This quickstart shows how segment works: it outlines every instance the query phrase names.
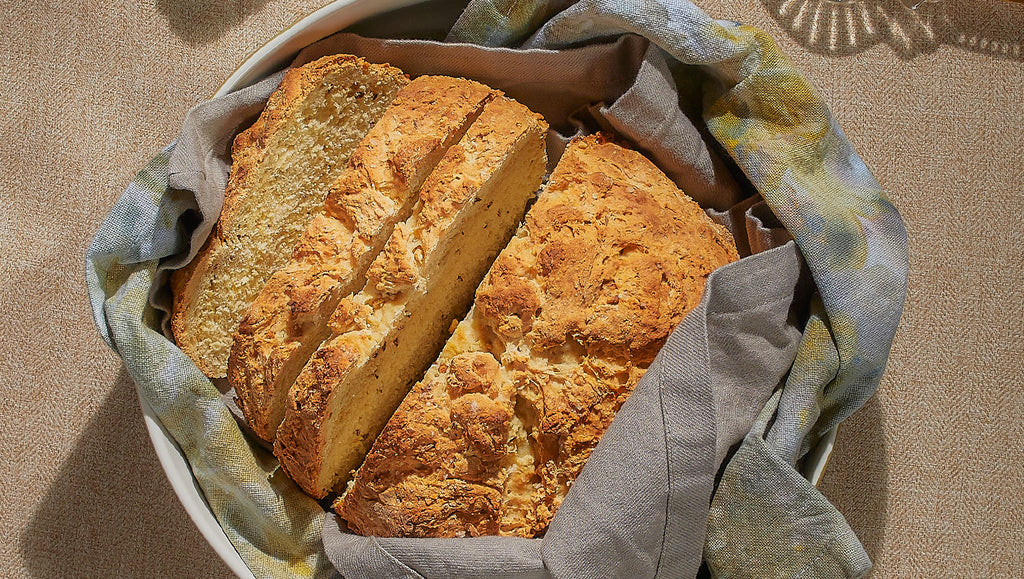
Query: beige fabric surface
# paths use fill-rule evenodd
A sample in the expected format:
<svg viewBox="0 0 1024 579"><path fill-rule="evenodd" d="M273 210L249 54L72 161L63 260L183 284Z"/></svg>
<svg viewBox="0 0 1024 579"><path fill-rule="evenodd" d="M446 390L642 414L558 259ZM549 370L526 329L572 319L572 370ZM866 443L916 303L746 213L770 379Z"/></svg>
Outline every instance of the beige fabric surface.
<svg viewBox="0 0 1024 579"><path fill-rule="evenodd" d="M878 566L872 576L1024 576L1024 465L1024 396L1019 383L1024 372L1024 208L1024 5L988 0L927 1L908 17L898 0L860 0L877 10L875 35L846 48L830 46L829 28L811 29L808 19L836 9L831 0L699 1L712 16L742 21L766 29L819 89L857 149L902 212L910 235L911 274L905 315L879 394L842 427L821 488L846 516ZM148 439L131 382L93 328L86 301L82 262L88 240L136 170L174 137L187 108L210 95L245 56L325 0L153 1L136 2L83 0L60 3L5 2L0 5L0 243L0 407L0 468L3 496L0 512L0 576L229 576L229 572L194 527L165 478Z"/></svg>

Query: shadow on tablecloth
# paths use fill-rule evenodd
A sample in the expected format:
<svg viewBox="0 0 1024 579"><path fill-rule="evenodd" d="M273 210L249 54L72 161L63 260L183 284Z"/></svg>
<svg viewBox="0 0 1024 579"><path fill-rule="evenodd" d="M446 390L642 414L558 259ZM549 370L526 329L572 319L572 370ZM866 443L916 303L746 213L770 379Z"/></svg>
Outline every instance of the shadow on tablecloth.
<svg viewBox="0 0 1024 579"><path fill-rule="evenodd" d="M229 577L230 573L196 529L179 502L165 476L150 442L142 417L134 383L122 368L113 381L110 393L96 411L20 536L19 547L25 568L32 577L115 577L138 576L188 577Z"/></svg>
<svg viewBox="0 0 1024 579"><path fill-rule="evenodd" d="M909 59L935 50L941 45L946 44L999 58L1024 61L1024 5L1002 0L761 0L768 12L791 38L811 52L833 56L842 56L860 53L879 43L887 43L900 58Z"/></svg>
<svg viewBox="0 0 1024 579"><path fill-rule="evenodd" d="M241 0L230 2L211 0L156 0L155 4L159 13L166 17L171 30L181 39L191 44L206 44L219 39L229 30L243 23L246 17L259 11L267 0Z"/></svg>

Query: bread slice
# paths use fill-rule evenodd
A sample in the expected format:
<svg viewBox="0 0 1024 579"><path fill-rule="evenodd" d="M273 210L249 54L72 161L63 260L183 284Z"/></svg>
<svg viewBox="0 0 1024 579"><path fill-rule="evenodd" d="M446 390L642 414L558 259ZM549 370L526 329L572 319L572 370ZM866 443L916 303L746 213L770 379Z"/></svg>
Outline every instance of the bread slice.
<svg viewBox="0 0 1024 579"><path fill-rule="evenodd" d="M458 141L496 92L477 82L447 77L421 76L404 88L353 154L344 173L325 199L326 213L313 219L288 263L272 275L238 326L228 364L228 378L250 427L262 438L272 442L284 414L287 390L313 351L330 333L327 323L339 300L363 287L366 270L388 238L395 224L409 216L421 185L451 145Z"/></svg>
<svg viewBox="0 0 1024 579"><path fill-rule="evenodd" d="M522 218L527 203L540 186L546 165L545 142L547 127L541 118L516 101L501 97L490 101L459 143L451 148L424 186L412 217L398 226L368 272L366 285L360 293L342 300L331 321L333 336L317 350L290 390L286 417L277 434L274 451L285 471L310 495L320 498L346 482L409 389L438 354L455 320L468 309L474 292L495 256L508 242Z"/></svg>
<svg viewBox="0 0 1024 579"><path fill-rule="evenodd" d="M171 326L177 343L210 378L224 377L234 330L270 274L283 264L312 216L322 211L324 198L331 183L339 176L350 154L409 78L392 66L370 64L352 55L328 56L288 72L256 122L235 139L232 149L233 161L220 218L202 248L188 266L175 272L171 279L174 302Z"/></svg>
<svg viewBox="0 0 1024 579"><path fill-rule="evenodd" d="M500 254L476 294L473 310L458 326L435 363L408 395L377 439L346 493L334 507L356 533L387 537L448 537L490 535L535 536L544 530L603 433L673 329L700 300L706 278L716 268L738 258L733 240L645 157L596 135L572 141L516 236Z"/></svg>

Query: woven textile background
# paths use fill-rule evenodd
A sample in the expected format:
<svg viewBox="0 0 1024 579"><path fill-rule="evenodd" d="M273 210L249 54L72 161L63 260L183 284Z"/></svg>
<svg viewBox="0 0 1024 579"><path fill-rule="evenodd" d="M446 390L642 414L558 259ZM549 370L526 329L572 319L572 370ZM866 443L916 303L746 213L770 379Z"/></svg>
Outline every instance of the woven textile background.
<svg viewBox="0 0 1024 579"><path fill-rule="evenodd" d="M1024 399L1015 386L1024 367L1021 351L1024 288L1020 198L1024 190L1020 112L1024 103L1024 7L1010 3L949 1L925 8L948 25L929 39L894 2L870 2L915 36L904 39L887 27L856 47L833 49L779 2L747 3L730 0L702 6L711 16L741 20L770 33L826 100L857 149L901 211L910 234L911 276L905 316L878 396L844 425L821 489L849 519L877 566L874 576L1024 573L1024 558L1016 544L1024 529L1024 515L1017 491L1024 482L1021 416ZM148 443L132 385L87 318L80 262L88 239L134 172L173 137L187 108L208 96L242 58L297 18L325 2L157 2L153 3L5 3L0 10L6 33L0 37L0 199L5 209L0 220L0 310L0 405L7 419L0 432L0 454L7 507L0 514L0 575L53 576L227 576L227 572L178 505ZM829 3L806 0L806 11Z"/></svg>

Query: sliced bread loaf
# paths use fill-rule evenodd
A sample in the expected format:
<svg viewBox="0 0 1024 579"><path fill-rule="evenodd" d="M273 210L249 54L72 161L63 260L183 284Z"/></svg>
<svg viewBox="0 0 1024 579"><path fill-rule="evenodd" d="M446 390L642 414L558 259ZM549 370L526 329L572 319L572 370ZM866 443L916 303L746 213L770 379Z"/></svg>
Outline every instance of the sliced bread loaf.
<svg viewBox="0 0 1024 579"><path fill-rule="evenodd" d="M418 203L409 219L398 225L369 270L365 287L358 293L342 300L331 320L332 337L317 350L290 389L286 416L278 431L274 451L285 471L309 494L319 499L346 482L411 386L438 355L454 321L468 309L475 290L495 256L505 246L521 221L527 202L540 186L546 165L545 140L547 126L540 117L515 101L499 96L488 103L457 145L451 147L420 191Z"/></svg>
<svg viewBox="0 0 1024 579"><path fill-rule="evenodd" d="M370 64L354 56L338 55L323 58L288 72L257 121L235 139L232 150L233 161L221 214L209 238L189 265L171 275L174 304L171 326L177 343L210 378L224 377L235 328L271 273L284 263L312 216L322 211L325 194L345 166L350 153L379 118L399 90L409 81L397 67Z"/></svg>
<svg viewBox="0 0 1024 579"><path fill-rule="evenodd" d="M496 92L476 82L448 77L422 76L404 88L355 150L343 174L331 189L325 203L326 212L313 219L288 262L269 279L238 326L228 364L228 378L250 427L262 438L272 442L284 414L286 392L316 347L331 334L327 323L339 300L363 287L366 270L383 246L396 223L409 216L422 184L452 144L458 141Z"/></svg>
<svg viewBox="0 0 1024 579"><path fill-rule="evenodd" d="M458 326L435 363L408 394L375 442L347 491L334 507L357 533L387 537L450 537L500 534L533 537L544 530L603 433L675 326L700 300L706 278L716 268L739 258L732 239L645 157L596 135L571 142L517 235L499 255L476 294L473 310Z"/></svg>

